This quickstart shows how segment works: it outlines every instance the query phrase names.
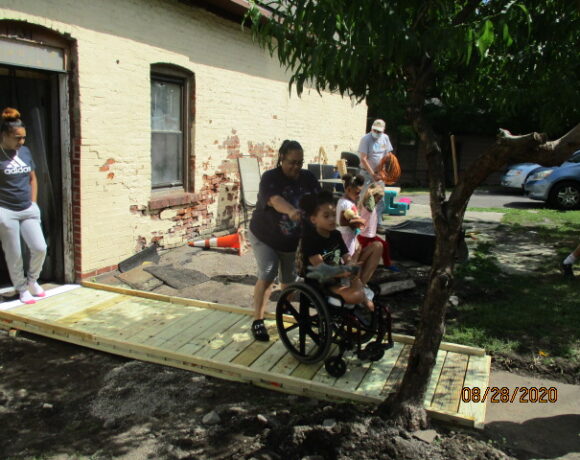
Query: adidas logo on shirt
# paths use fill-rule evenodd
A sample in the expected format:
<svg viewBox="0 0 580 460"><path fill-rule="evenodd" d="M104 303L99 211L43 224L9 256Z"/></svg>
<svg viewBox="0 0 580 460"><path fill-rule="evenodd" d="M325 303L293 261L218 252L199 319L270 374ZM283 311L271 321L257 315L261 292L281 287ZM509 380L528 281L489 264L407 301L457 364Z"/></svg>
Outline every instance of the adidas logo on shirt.
<svg viewBox="0 0 580 460"><path fill-rule="evenodd" d="M17 155L10 162L4 169L4 174L6 175L23 174L27 174L31 172L32 168L21 160Z"/></svg>

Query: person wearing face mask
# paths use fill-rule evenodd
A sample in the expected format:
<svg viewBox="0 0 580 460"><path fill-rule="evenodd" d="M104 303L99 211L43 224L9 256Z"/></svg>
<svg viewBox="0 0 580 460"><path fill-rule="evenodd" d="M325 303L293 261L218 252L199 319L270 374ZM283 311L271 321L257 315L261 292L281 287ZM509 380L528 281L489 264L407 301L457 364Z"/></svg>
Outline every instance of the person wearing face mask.
<svg viewBox="0 0 580 460"><path fill-rule="evenodd" d="M371 131L361 138L359 146L359 153L361 161L361 174L365 179L365 188L362 193L365 193L367 187L373 182L382 187L385 185L379 172L381 161L386 155L393 153L393 148L390 141L389 136L384 133L386 126L385 120L380 119L376 119L372 125ZM377 206L377 214L381 223L384 206L384 200L380 200Z"/></svg>
<svg viewBox="0 0 580 460"><path fill-rule="evenodd" d="M258 270L258 279L254 288L253 306L255 319L252 325L252 334L256 340L269 341L269 336L263 320L271 286L278 273L282 289L296 280L295 255L301 233L302 215L299 206L300 201L305 195L320 192L320 186L315 176L307 170L302 169L304 154L302 147L297 141L285 140L279 150L277 167L264 173L260 180L257 204L249 225L248 238L255 256Z"/></svg>
<svg viewBox="0 0 580 460"><path fill-rule="evenodd" d="M37 298L45 297L45 292L37 282L45 259L47 246L41 229L40 210L37 204L38 185L31 151L23 145L26 137L26 130L18 111L12 108L5 108L0 119L0 238L11 280L23 303L34 304ZM21 249L21 236L30 251L30 260L26 277L23 268L23 259Z"/></svg>

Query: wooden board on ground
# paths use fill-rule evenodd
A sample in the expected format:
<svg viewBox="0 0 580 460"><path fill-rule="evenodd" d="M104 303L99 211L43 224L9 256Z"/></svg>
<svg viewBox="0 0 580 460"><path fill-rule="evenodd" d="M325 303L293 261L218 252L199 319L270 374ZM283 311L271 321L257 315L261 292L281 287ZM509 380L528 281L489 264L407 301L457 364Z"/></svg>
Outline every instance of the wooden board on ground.
<svg viewBox="0 0 580 460"><path fill-rule="evenodd" d="M93 282L90 286L57 293L34 306L17 305L0 312L0 328L25 331L123 356L185 369L225 379L245 382L280 391L331 400L346 400L371 403L378 403L399 386L405 371L413 338L402 335L378 362L361 362L351 353L346 353L347 371L341 379L330 376L326 371L323 362L312 364L300 364L285 348L279 338L273 321L266 322L272 339L268 342L256 342L251 335L251 312L237 307L146 293L108 286L102 291ZM447 344L440 349L425 399L426 408L431 416L481 428L485 415L485 404L466 403L460 402L461 387L486 387L489 377L489 358L478 349ZM337 355L337 347L333 345L331 356Z"/></svg>

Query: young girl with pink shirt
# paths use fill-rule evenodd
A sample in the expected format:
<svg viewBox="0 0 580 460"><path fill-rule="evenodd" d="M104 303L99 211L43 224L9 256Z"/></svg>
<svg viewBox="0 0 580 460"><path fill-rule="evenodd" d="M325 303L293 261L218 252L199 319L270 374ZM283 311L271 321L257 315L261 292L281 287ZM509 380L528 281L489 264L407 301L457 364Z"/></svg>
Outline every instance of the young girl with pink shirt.
<svg viewBox="0 0 580 460"><path fill-rule="evenodd" d="M336 219L339 230L350 255L352 256L352 263L359 263L361 266L361 273L360 277L365 285L373 274L381 258L381 254L383 250L380 242L372 242L362 248L357 241L357 235L361 229L365 226L366 222L360 215L356 204L359 200L360 194L364 184L364 178L360 175L355 176L347 174L342 177L344 183L345 193L339 200L336 207Z"/></svg>
<svg viewBox="0 0 580 460"><path fill-rule="evenodd" d="M375 243L379 243L382 248L382 259L384 267L392 271L397 272L401 271L391 262L389 243L377 235L378 220L378 204L383 197L383 187L377 184L371 184L366 191L364 197L360 201L360 217L365 220L366 224L357 236L357 239L363 249L369 245Z"/></svg>

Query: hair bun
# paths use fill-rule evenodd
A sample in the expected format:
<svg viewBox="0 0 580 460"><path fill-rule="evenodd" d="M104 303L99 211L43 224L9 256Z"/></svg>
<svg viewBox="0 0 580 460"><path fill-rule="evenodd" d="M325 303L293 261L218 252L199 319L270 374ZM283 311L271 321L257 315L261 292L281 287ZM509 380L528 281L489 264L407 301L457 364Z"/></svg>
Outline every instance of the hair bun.
<svg viewBox="0 0 580 460"><path fill-rule="evenodd" d="M2 114L2 118L3 120L8 122L15 121L20 119L20 112L16 109L8 107L3 110Z"/></svg>

